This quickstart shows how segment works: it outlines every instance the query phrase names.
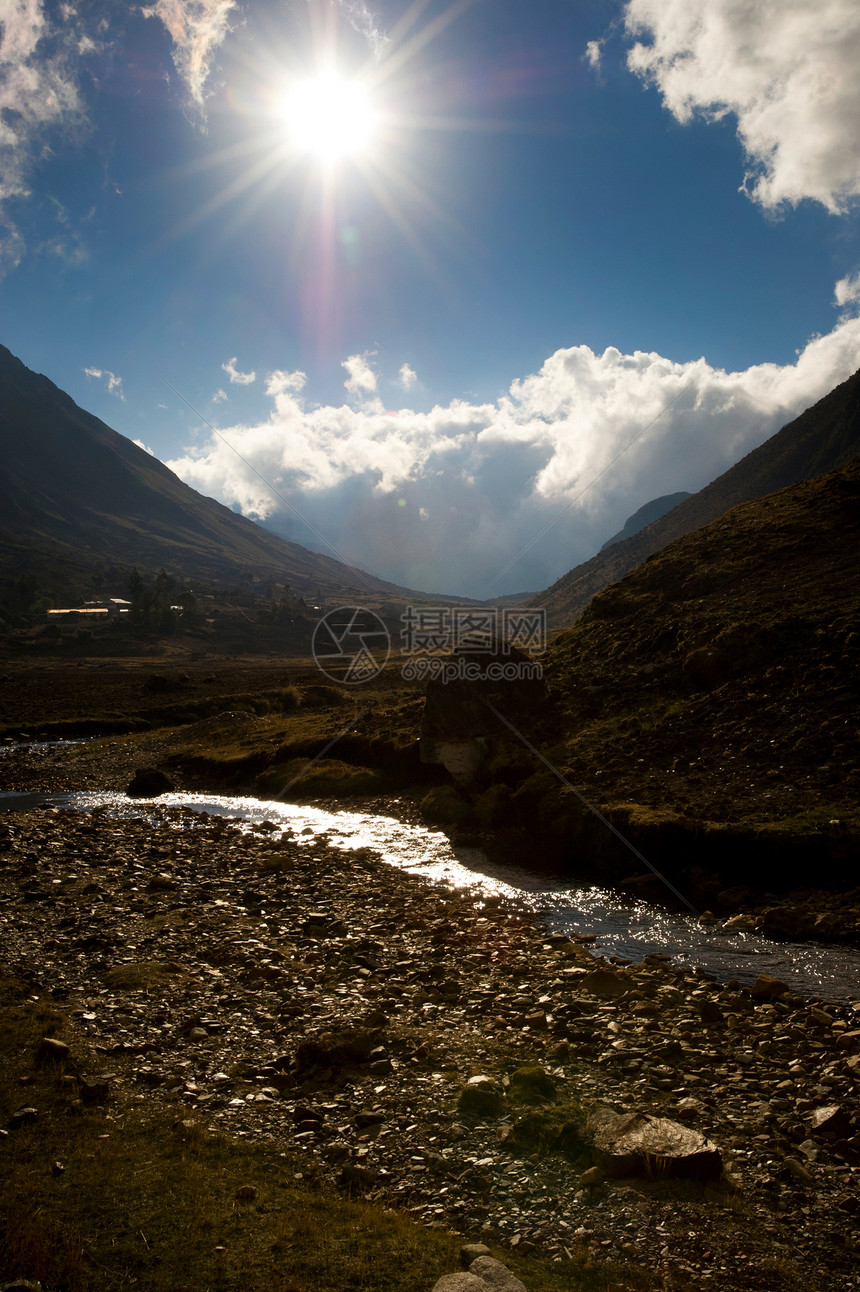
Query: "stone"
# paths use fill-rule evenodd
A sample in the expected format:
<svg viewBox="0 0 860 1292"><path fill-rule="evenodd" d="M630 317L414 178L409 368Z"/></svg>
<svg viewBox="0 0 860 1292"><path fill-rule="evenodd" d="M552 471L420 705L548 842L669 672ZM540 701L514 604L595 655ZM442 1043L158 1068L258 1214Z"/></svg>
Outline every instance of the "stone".
<svg viewBox="0 0 860 1292"><path fill-rule="evenodd" d="M482 1256L491 1256L491 1251L485 1244L479 1243L470 1243L463 1246L460 1250L460 1258L461 1264L466 1270L472 1263L472 1262Z"/></svg>
<svg viewBox="0 0 860 1292"><path fill-rule="evenodd" d="M486 1288L494 1289L498 1292L528 1292L524 1284L504 1265L490 1256L480 1256L469 1266L469 1273L479 1277Z"/></svg>
<svg viewBox="0 0 860 1292"><path fill-rule="evenodd" d="M136 769L133 777L126 790L127 797L134 798L145 798L156 797L164 793L175 791L175 785L166 774L155 768Z"/></svg>
<svg viewBox="0 0 860 1292"><path fill-rule="evenodd" d="M20 1279L16 1279L11 1282L5 1284L0 1288L0 1292L42 1292L42 1284L39 1280Z"/></svg>
<svg viewBox="0 0 860 1292"><path fill-rule="evenodd" d="M806 1166L796 1159L785 1158L785 1167L796 1182L806 1186L811 1186L814 1182L814 1178Z"/></svg>
<svg viewBox="0 0 860 1292"><path fill-rule="evenodd" d="M579 980L578 986L583 991L603 999L616 999L626 995L628 988L628 984L620 975L609 970L597 969Z"/></svg>
<svg viewBox="0 0 860 1292"><path fill-rule="evenodd" d="M616 1176L649 1174L693 1178L713 1178L722 1174L722 1161L719 1149L697 1131L666 1118L658 1118L637 1111L620 1114L608 1107L599 1107L588 1117L586 1129L592 1140L600 1164L606 1173Z"/></svg>
<svg viewBox="0 0 860 1292"><path fill-rule="evenodd" d="M433 1286L432 1292L487 1292L487 1285L482 1279L468 1272L459 1272L442 1276Z"/></svg>
<svg viewBox="0 0 860 1292"><path fill-rule="evenodd" d="M81 1078L79 1082L79 1093L82 1100L88 1102L103 1102L109 1097L109 1084L108 1080Z"/></svg>
<svg viewBox="0 0 860 1292"><path fill-rule="evenodd" d="M46 1037L40 1042L36 1052L36 1062L41 1063L59 1063L68 1059L70 1055L70 1047L63 1041L50 1037Z"/></svg>
<svg viewBox="0 0 860 1292"><path fill-rule="evenodd" d="M578 1182L581 1186L588 1187L592 1187L600 1184L603 1178L601 1169L595 1166L588 1169L581 1174Z"/></svg>
<svg viewBox="0 0 860 1292"><path fill-rule="evenodd" d="M809 1125L812 1134L832 1133L841 1138L850 1134L851 1124L848 1114L838 1104L815 1109L811 1115Z"/></svg>
<svg viewBox="0 0 860 1292"><path fill-rule="evenodd" d="M338 1181L341 1187L349 1191L356 1191L371 1188L375 1182L377 1176L370 1169L356 1164L347 1163L342 1169Z"/></svg>
<svg viewBox="0 0 860 1292"><path fill-rule="evenodd" d="M760 974L750 989L750 993L754 999L764 1001L774 1000L789 992L789 986L780 980L765 974Z"/></svg>
<svg viewBox="0 0 860 1292"><path fill-rule="evenodd" d="M37 1110L29 1105L18 1109L13 1112L7 1124L10 1130L16 1130L35 1121L38 1115Z"/></svg>
<svg viewBox="0 0 860 1292"><path fill-rule="evenodd" d="M715 1002L705 999L695 1001L695 1006L698 1011L703 1024L707 1027L716 1027L723 1026L725 1022L723 1011Z"/></svg>
<svg viewBox="0 0 860 1292"><path fill-rule="evenodd" d="M380 1111L375 1111L364 1109L356 1113L354 1117L354 1124L357 1129L362 1129L383 1124L386 1119L384 1114Z"/></svg>
<svg viewBox="0 0 860 1292"><path fill-rule="evenodd" d="M422 800L420 806L421 813L425 820L435 824L448 825L459 825L465 823L471 815L470 805L453 786L442 786L433 788ZM453 755L445 747L442 752L451 763Z"/></svg>
<svg viewBox="0 0 860 1292"><path fill-rule="evenodd" d="M257 1192L255 1186L248 1184L237 1187L234 1196L239 1203L247 1205L256 1200Z"/></svg>

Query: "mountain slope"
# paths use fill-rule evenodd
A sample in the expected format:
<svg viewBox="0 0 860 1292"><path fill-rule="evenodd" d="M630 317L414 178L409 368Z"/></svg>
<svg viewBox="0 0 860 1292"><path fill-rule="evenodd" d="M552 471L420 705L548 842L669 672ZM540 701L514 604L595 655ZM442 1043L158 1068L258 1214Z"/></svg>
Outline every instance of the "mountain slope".
<svg viewBox="0 0 860 1292"><path fill-rule="evenodd" d="M618 542L570 571L532 602L546 607L556 623L570 623L582 611L592 597L673 541L722 516L728 509L804 480L810 480L846 464L860 454L860 370L809 409L703 489L630 538Z"/></svg>
<svg viewBox="0 0 860 1292"><path fill-rule="evenodd" d="M362 571L278 537L186 485L163 464L81 408L47 378L34 373L0 345L0 559L6 574L42 567L69 576L103 561L151 571L163 567L182 577L231 582L253 575L290 584L295 594L328 595L357 594L390 596L408 592Z"/></svg>
<svg viewBox="0 0 860 1292"><path fill-rule="evenodd" d="M554 640L547 653L545 673L553 701L530 733L591 803L601 804L654 861L743 872L762 881L769 857L768 884L797 866L793 882L824 882L801 871L812 855L830 867L829 879L851 884L860 835L860 562L860 464L860 459L839 470L734 508L718 520L671 544L595 598L578 621ZM606 849L609 839L547 773L532 788L542 799L537 811L569 841L585 828L582 847Z"/></svg>
<svg viewBox="0 0 860 1292"><path fill-rule="evenodd" d="M627 519L622 529L602 544L600 551L604 551L614 544L633 536L690 497L690 492L680 491L669 495L665 495L650 501L642 506Z"/></svg>

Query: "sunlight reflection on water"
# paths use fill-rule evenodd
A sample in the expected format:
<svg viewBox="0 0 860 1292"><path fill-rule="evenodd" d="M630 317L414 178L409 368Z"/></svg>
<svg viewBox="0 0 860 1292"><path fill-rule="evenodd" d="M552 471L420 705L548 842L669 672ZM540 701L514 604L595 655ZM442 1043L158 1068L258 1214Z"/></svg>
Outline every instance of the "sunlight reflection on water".
<svg viewBox="0 0 860 1292"><path fill-rule="evenodd" d="M388 863L432 881L487 896L494 895L540 919L550 931L597 935L593 950L604 956L616 955L639 962L646 953L658 952L714 973L719 978L751 983L760 972L783 978L798 995L839 1002L855 998L860 990L860 950L813 943L777 943L756 934L700 927L693 918L602 888L566 888L558 878L492 861L480 850L454 846L443 832L384 816L217 795L164 794L156 800L133 800L116 793L82 793L48 796L50 803L80 809L106 808L112 815L174 821L176 808L244 821L249 829L265 820L298 843L311 845L323 836L330 846L345 849L372 848Z"/></svg>

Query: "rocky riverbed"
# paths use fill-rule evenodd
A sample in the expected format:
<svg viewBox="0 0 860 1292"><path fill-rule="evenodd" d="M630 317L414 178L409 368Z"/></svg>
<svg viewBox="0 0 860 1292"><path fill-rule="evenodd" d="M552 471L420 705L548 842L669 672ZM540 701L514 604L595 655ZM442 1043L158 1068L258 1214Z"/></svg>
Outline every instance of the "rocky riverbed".
<svg viewBox="0 0 860 1292"><path fill-rule="evenodd" d="M490 1239L512 1250L562 1256L586 1250L594 1267L611 1261L619 1287L754 1289L860 1288L860 1120L857 1113L860 1028L852 1010L806 1003L771 981L745 992L653 955L640 965L597 963L584 940L549 934L520 914L394 870L368 850L344 852L320 837L285 834L174 810L156 824L46 809L5 815L0 824L0 923L4 961L67 1014L71 1096L98 1104L111 1134L122 1134L123 1120L149 1101L175 1106L177 1119L300 1155L321 1179L475 1240ZM686 1180L661 1175L616 1177L589 1147L586 1119L604 1107L668 1120L704 1135L722 1156L722 1177ZM16 1135L14 1108L2 1110L7 1143Z"/></svg>

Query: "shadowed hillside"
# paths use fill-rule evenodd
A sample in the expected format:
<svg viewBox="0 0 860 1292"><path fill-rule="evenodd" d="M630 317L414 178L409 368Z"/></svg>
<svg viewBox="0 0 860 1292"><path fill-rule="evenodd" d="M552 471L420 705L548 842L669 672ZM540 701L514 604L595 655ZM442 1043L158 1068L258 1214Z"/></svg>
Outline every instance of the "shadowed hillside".
<svg viewBox="0 0 860 1292"><path fill-rule="evenodd" d="M532 603L546 607L555 623L570 623L580 614L591 598L668 544L722 516L728 509L804 480L810 480L847 463L860 454L860 372L858 372L703 489L631 537L615 543L567 573Z"/></svg>
<svg viewBox="0 0 860 1292"><path fill-rule="evenodd" d="M741 876L758 885L855 883L860 814L860 565L860 466L860 459L844 468L733 509L719 520L671 544L594 599L575 625L555 638L546 660L552 705L530 732L557 768L593 803L600 804L657 865ZM637 863L548 771L536 770L519 748L514 801L576 857L628 874Z"/></svg>
<svg viewBox="0 0 860 1292"><path fill-rule="evenodd" d="M295 594L339 596L345 593L388 596L409 591L280 538L189 487L163 464L81 408L47 378L34 373L0 345L0 556L5 574L13 577L25 570L50 579L56 585L74 582L84 571L103 561L152 571L164 567L183 577L233 583L250 574L290 584Z"/></svg>

